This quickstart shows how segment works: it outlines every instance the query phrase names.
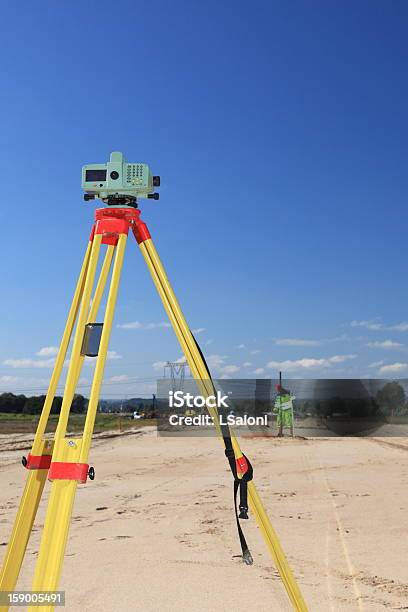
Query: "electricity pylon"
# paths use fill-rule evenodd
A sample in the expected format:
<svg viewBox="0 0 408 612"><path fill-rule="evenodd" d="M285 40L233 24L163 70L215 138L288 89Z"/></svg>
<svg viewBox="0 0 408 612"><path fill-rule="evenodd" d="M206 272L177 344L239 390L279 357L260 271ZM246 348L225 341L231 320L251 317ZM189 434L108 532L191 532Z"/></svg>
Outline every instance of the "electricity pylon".
<svg viewBox="0 0 408 612"><path fill-rule="evenodd" d="M173 362L167 361L164 367L164 377L166 378L167 371L170 370L171 388L173 393L177 391L183 390L184 386L185 376L188 365L186 362Z"/></svg>

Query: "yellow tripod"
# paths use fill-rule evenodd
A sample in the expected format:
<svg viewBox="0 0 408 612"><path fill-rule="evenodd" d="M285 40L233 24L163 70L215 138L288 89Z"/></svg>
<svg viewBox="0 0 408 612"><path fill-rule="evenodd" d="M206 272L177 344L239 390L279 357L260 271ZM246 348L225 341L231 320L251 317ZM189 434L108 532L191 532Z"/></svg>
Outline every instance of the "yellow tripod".
<svg viewBox="0 0 408 612"><path fill-rule="evenodd" d="M98 209L78 281L32 448L24 464L28 471L27 480L3 563L0 575L0 591L14 591L46 479L51 480L51 489L32 588L33 591L54 591L58 588L77 486L94 477L93 467L89 467L88 460L113 319L125 249L129 230L133 232L193 375L205 397L215 393L205 361L186 322L153 243L146 225L140 218L140 211L132 207L124 206ZM95 320L111 268L112 272L87 412L82 436L74 439L66 435L71 405L84 360L84 339L86 331ZM248 484L249 504L295 610L307 611L306 605L252 480ZM53 441L45 440L44 436L51 408L76 321L76 326L61 410ZM238 476L243 477L247 468L246 462L235 436L230 435ZM106 252L95 290L92 297L98 261L102 244L106 245ZM218 432L222 436L217 409L211 407L210 412ZM45 612L52 612L54 606L41 606ZM7 612L8 606L0 606L0 612Z"/></svg>

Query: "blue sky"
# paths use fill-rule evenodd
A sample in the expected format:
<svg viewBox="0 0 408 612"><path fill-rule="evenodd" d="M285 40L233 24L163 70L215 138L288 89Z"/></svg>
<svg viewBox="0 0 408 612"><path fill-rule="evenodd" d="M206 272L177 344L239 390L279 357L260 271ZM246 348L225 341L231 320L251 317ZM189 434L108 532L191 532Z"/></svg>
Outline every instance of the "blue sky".
<svg viewBox="0 0 408 612"><path fill-rule="evenodd" d="M356 1L230 2L111 2L91 0L85 3L10 3L2 5L2 95L0 101L2 133L2 270L0 390L39 392L46 387L74 285L87 240L95 203L83 203L80 185L81 165L107 160L111 150L122 150L130 161L147 162L162 178L161 201L142 201L141 208L192 329L204 328L197 336L217 376L275 376L280 366L286 376L356 377L361 376L405 376L408 372L407 251L407 41L408 9L405 2ZM150 392L163 362L181 355L137 247L129 242L117 309L103 396L128 396ZM81 390L88 392L92 366L85 366ZM119 327L134 322L133 329Z"/></svg>

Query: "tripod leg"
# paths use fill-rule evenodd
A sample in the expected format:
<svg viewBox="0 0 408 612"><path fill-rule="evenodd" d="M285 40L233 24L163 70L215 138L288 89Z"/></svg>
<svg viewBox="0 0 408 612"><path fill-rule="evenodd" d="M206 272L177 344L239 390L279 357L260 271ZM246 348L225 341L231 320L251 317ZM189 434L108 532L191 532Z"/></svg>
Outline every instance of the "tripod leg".
<svg viewBox="0 0 408 612"><path fill-rule="evenodd" d="M43 440L53 401L61 374L67 351L82 295L84 283L89 261L91 246L89 241L85 255L66 323L44 404L37 428L31 452L29 456L27 465L29 469L26 484L15 520L12 532L3 562L0 574L0 591L11 591L15 588L22 563L48 472L48 466L42 469L35 467L35 458L37 465L44 464L42 458L51 457L53 442ZM8 607L0 606L0 612L6 612Z"/></svg>
<svg viewBox="0 0 408 612"><path fill-rule="evenodd" d="M83 292L68 372L65 387L64 396L55 435L55 444L53 454L53 461L70 461L75 455L76 446L69 445L65 438L66 429L68 421L70 408L74 393L78 369L77 365L79 360L85 324L88 313L92 290L98 259L101 241L101 236L94 236L87 273L85 280ZM60 512L59 517L61 521L72 503L76 487L76 481L56 480L52 484L42 539L34 577L33 590L55 590L51 588L43 587L44 576L48 561L59 572L57 560L51 557L51 553L60 545L65 536L63 529L56 531L52 528L57 524L58 508Z"/></svg>
<svg viewBox="0 0 408 612"><path fill-rule="evenodd" d="M212 390L208 380L208 372L205 364L183 315L152 241L145 225L143 224L142 231L136 229L135 236L162 301L194 377L203 389ZM267 546L276 565L289 597L295 609L304 612L307 608L275 532L266 514L265 510L257 492L254 484L251 480L248 485L249 502ZM243 456L236 437L231 433L231 439L236 459L238 460Z"/></svg>
<svg viewBox="0 0 408 612"><path fill-rule="evenodd" d="M95 254L92 250L88 276L85 284L83 301L80 311L69 371L67 377L67 385L56 434L55 446L49 476L52 481L50 497L33 584L33 591L49 591L56 590L60 578L74 500L78 482L85 482L88 470L87 462L107 353L108 344L111 330L126 242L126 235L121 234L119 238L107 303L104 323L91 391L82 439L65 438L70 405L65 401L65 397L73 399L72 385L76 377L84 328L96 266L100 243L102 235L95 235ZM44 607L44 612L51 612L53 607ZM37 608L33 607L28 609L32 612Z"/></svg>
<svg viewBox="0 0 408 612"><path fill-rule="evenodd" d="M80 457L80 462L86 463L88 459L92 436L97 410L99 397L107 355L109 342L113 321L114 312L116 303L127 238L127 235L122 234L119 236L109 293L107 301L103 328L93 381L91 389L84 429Z"/></svg>

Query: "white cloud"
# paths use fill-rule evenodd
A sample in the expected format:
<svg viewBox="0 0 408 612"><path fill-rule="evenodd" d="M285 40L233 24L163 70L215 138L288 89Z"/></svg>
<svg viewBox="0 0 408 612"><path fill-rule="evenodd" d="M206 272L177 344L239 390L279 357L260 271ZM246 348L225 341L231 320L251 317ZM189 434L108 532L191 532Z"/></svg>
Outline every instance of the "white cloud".
<svg viewBox="0 0 408 612"><path fill-rule="evenodd" d="M54 356L57 355L59 348L54 346L47 346L49 347L44 347L39 350L36 354L36 355L46 357Z"/></svg>
<svg viewBox="0 0 408 612"><path fill-rule="evenodd" d="M280 339L275 339L274 343L277 345L288 346L304 346L308 347L321 345L322 342L318 340L312 340L293 338L284 338Z"/></svg>
<svg viewBox="0 0 408 612"><path fill-rule="evenodd" d="M355 359L358 356L355 354L348 354L344 355L336 355L329 358L327 360L331 363L342 363L349 360Z"/></svg>
<svg viewBox="0 0 408 612"><path fill-rule="evenodd" d="M235 347L238 349L243 349L245 348L245 344L241 343L243 344L239 344L238 346Z"/></svg>
<svg viewBox="0 0 408 612"><path fill-rule="evenodd" d="M384 361L382 360L371 363L366 367L371 368L377 368L383 365L384 363Z"/></svg>
<svg viewBox="0 0 408 612"><path fill-rule="evenodd" d="M263 374L265 372L264 368L260 368L262 367L256 369L252 372L255 374Z"/></svg>
<svg viewBox="0 0 408 612"><path fill-rule="evenodd" d="M395 349L402 348L403 344L389 340L386 340L382 341L375 341L367 343L367 346L371 348Z"/></svg>
<svg viewBox="0 0 408 612"><path fill-rule="evenodd" d="M242 366L243 367L250 367L252 364L252 362L247 361L243 363Z"/></svg>
<svg viewBox="0 0 408 612"><path fill-rule="evenodd" d="M281 362L275 361L271 361L266 364L267 368L283 370L287 370L306 369L317 367L325 367L327 364L327 360L325 359L303 358L298 360L288 360Z"/></svg>
<svg viewBox="0 0 408 612"><path fill-rule="evenodd" d="M165 328L170 328L171 326L172 325L168 322L160 322L158 323L152 323L147 325L146 329Z"/></svg>
<svg viewBox="0 0 408 612"><path fill-rule="evenodd" d="M126 329L142 329L143 327L142 323L141 323L138 321L133 321L135 322L130 322L116 325L117 328Z"/></svg>
<svg viewBox="0 0 408 612"><path fill-rule="evenodd" d="M374 319L375 320L365 320L357 321L359 320L354 320L350 323L351 327L363 327L367 329L375 331L379 330L383 328L383 324L379 323L378 320Z"/></svg>
<svg viewBox="0 0 408 612"><path fill-rule="evenodd" d="M223 356L216 354L212 354L208 356L206 360L209 367L211 367L215 368L220 367L225 363L225 358L226 360L227 356Z"/></svg>
<svg viewBox="0 0 408 612"><path fill-rule="evenodd" d="M217 376L222 378L224 374L225 375L233 374L237 372L241 369L241 366L234 364L228 364L224 361L228 358L226 355L213 354L208 356L206 360L209 367Z"/></svg>
<svg viewBox="0 0 408 612"><path fill-rule="evenodd" d="M342 334L342 335L324 339L320 341L322 345L324 343L329 343L343 341L349 341L350 339L350 337L346 334Z"/></svg>
<svg viewBox="0 0 408 612"><path fill-rule="evenodd" d="M176 361L176 363L181 364L186 363L187 361L185 356L183 355L179 357Z"/></svg>
<svg viewBox="0 0 408 612"><path fill-rule="evenodd" d="M404 332L408 331L408 322L404 321L394 325L385 325L379 322L377 318L372 320L364 320L360 321L354 320L349 324L353 327L363 327L369 330L374 331L383 330Z"/></svg>
<svg viewBox="0 0 408 612"><path fill-rule="evenodd" d="M116 383L124 382L128 380L129 379L128 375L124 374L120 375L113 376L107 379L105 382Z"/></svg>
<svg viewBox="0 0 408 612"><path fill-rule="evenodd" d="M157 361L152 364L153 369L158 370L163 369L167 363L168 362L162 361Z"/></svg>
<svg viewBox="0 0 408 612"><path fill-rule="evenodd" d="M209 339L206 341L206 345L211 345L214 341L213 339Z"/></svg>
<svg viewBox="0 0 408 612"><path fill-rule="evenodd" d="M18 359L9 358L3 361L3 364L12 368L21 369L25 368L28 369L34 368L35 369L52 369L55 364L55 357L51 356L47 359L22 358ZM42 347L36 354L40 356L54 355L60 350L56 347ZM107 360L117 360L123 357L115 351L112 350L107 352ZM85 364L94 366L97 358L85 357ZM68 367L70 363L70 359L66 359L64 363L64 367Z"/></svg>
<svg viewBox="0 0 408 612"><path fill-rule="evenodd" d="M327 358L305 358L297 360L288 360L280 362L276 361L271 361L266 364L266 367L272 369L285 370L289 371L302 369L325 368L330 368L333 364L342 363L347 360L354 359L357 355L337 355Z"/></svg>
<svg viewBox="0 0 408 612"><path fill-rule="evenodd" d="M406 331L408 331L408 323L406 322L401 322L401 323L391 326L388 328L389 330L405 332Z"/></svg>
<svg viewBox="0 0 408 612"><path fill-rule="evenodd" d="M107 361L111 361L118 360L122 359L122 355L118 354L116 351L112 350L108 350L107 352L106 359ZM84 361L85 365L94 366L95 366L97 361L97 357L93 357L85 356L85 360ZM65 361L64 366L68 367L70 363L70 359L69 359Z"/></svg>
<svg viewBox="0 0 408 612"><path fill-rule="evenodd" d="M259 354L260 352L260 350L259 349L256 349L251 351L250 352L251 355Z"/></svg>
<svg viewBox="0 0 408 612"><path fill-rule="evenodd" d="M224 374L232 374L237 372L240 370L240 366L236 365L226 365L221 368L221 372Z"/></svg>
<svg viewBox="0 0 408 612"><path fill-rule="evenodd" d="M142 323L138 321L131 322L119 324L115 327L122 329L133 329L150 330L160 328L167 328L171 327L171 324L167 322L149 323Z"/></svg>
<svg viewBox="0 0 408 612"><path fill-rule="evenodd" d="M50 358L45 360L38 360L30 358L22 358L20 359L7 359L3 361L3 364L13 368L51 368L54 366L55 360L54 358Z"/></svg>
<svg viewBox="0 0 408 612"><path fill-rule="evenodd" d="M6 375L2 375L4 376L0 376L0 385L16 384L17 383L21 380L21 377Z"/></svg>
<svg viewBox="0 0 408 612"><path fill-rule="evenodd" d="M4 375L0 377L0 388L5 391L20 393L34 394L39 395L47 390L49 382L48 378L41 378L22 376L16 376Z"/></svg>
<svg viewBox="0 0 408 612"><path fill-rule="evenodd" d="M395 362L397 363L386 365L384 365L379 369L379 373L384 374L391 374L404 372L408 370L408 363L403 363Z"/></svg>
<svg viewBox="0 0 408 612"><path fill-rule="evenodd" d="M203 327L199 327L199 328L192 329L192 333L197 335L198 334L202 333L203 332L207 329Z"/></svg>

